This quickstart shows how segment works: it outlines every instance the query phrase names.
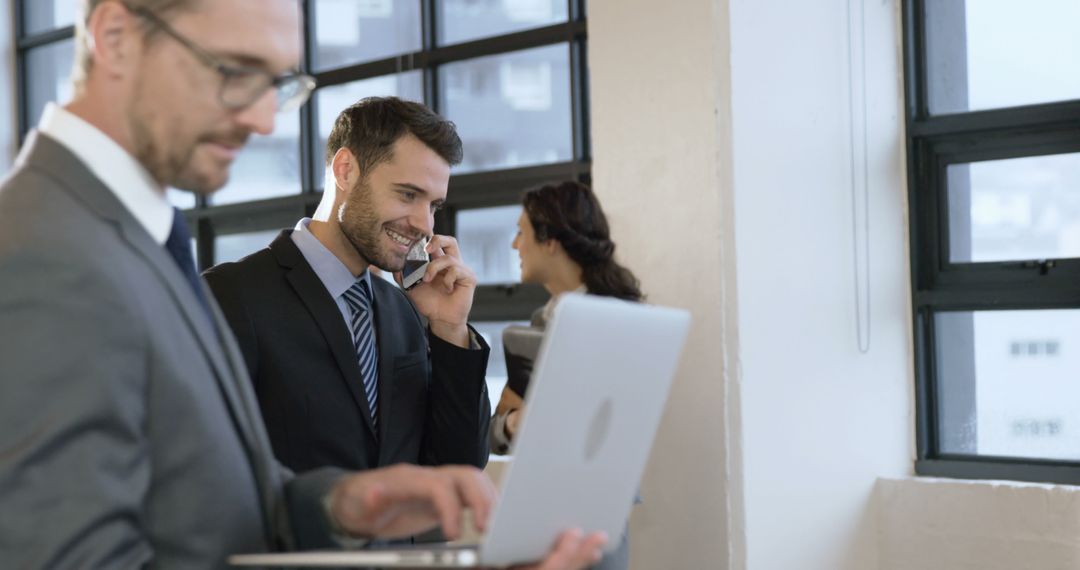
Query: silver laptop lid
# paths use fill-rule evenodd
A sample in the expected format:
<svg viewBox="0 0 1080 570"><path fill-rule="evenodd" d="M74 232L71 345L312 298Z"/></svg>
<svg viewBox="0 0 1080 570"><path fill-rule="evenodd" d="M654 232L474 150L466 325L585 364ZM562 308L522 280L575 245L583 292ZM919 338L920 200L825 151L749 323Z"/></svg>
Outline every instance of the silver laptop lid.
<svg viewBox="0 0 1080 570"><path fill-rule="evenodd" d="M544 337L529 386L526 410L514 446L514 458L505 477L500 498L481 547L481 559L484 564L501 565L542 558L561 531L571 527L607 532L614 548L625 526L690 325L689 312L573 293L561 297Z"/></svg>

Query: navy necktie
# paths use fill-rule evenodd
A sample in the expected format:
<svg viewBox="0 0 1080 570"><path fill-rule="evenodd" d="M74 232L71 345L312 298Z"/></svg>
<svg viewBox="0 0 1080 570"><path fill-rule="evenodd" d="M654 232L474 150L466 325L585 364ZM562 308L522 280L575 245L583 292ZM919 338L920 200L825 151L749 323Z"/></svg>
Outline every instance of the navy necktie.
<svg viewBox="0 0 1080 570"><path fill-rule="evenodd" d="M183 214L177 209L173 207L174 215L172 227L164 246L171 255L192 288L210 322L213 323L209 306L203 292L198 275L195 269L195 264L191 249L191 237Z"/></svg>
<svg viewBox="0 0 1080 570"><path fill-rule="evenodd" d="M366 279L358 279L343 295L351 313L350 323L365 393L374 426L378 428L378 361L377 348L375 344L372 315L372 300L370 290Z"/></svg>

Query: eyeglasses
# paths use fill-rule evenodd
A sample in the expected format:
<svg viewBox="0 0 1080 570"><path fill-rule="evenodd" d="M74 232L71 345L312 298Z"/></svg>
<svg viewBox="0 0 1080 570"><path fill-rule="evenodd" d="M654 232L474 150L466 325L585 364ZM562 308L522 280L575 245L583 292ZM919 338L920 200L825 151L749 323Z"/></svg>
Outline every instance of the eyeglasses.
<svg viewBox="0 0 1080 570"><path fill-rule="evenodd" d="M234 111L246 108L254 103L270 89L276 89L278 112L283 113L297 109L309 98L316 85L314 78L303 73L293 72L277 76L256 67L228 65L181 34L154 13L143 7L124 4L130 12L148 21L182 45L201 62L221 75L222 82L219 94L220 101L225 108Z"/></svg>

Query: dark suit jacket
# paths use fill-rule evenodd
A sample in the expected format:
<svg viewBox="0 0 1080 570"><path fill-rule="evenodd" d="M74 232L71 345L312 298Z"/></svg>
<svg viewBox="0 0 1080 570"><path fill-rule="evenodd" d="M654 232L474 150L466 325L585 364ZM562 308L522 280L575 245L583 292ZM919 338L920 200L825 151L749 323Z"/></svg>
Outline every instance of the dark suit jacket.
<svg viewBox="0 0 1080 570"><path fill-rule="evenodd" d="M340 473L330 469L295 477L275 463L238 348L212 298L210 319L175 262L84 163L56 140L34 132L27 140L13 173L0 185L0 506L0 566L7 568L225 568L228 554L266 550L281 546L330 547L330 528L321 500Z"/></svg>
<svg viewBox="0 0 1080 570"><path fill-rule="evenodd" d="M324 466L366 469L402 462L427 465L454 464L486 465L488 451L487 434L490 409L484 378L489 349L483 342L480 350L464 350L429 334L414 306L400 289L381 279L373 277L375 327L379 358L379 427L377 436L371 423L352 337L333 298L290 238L291 230L284 230L268 247L234 263L223 263L204 274L237 337L251 376L276 456L293 470L302 471Z"/></svg>

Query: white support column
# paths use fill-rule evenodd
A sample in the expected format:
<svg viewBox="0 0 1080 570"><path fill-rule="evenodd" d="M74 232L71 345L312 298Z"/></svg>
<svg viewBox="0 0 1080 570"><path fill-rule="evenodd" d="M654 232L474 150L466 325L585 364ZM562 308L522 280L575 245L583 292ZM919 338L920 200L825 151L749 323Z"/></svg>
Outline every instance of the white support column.
<svg viewBox="0 0 1080 570"><path fill-rule="evenodd" d="M670 5L646 0L592 0L589 5L589 44L594 186L612 223L618 258L639 276L651 303L689 308L694 316L692 332L641 489L642 500L631 519L633 569L681 568L738 569L742 550L737 430L729 429L729 409L737 410L737 368L727 355L736 353L733 254L730 85L727 0L681 0Z"/></svg>

